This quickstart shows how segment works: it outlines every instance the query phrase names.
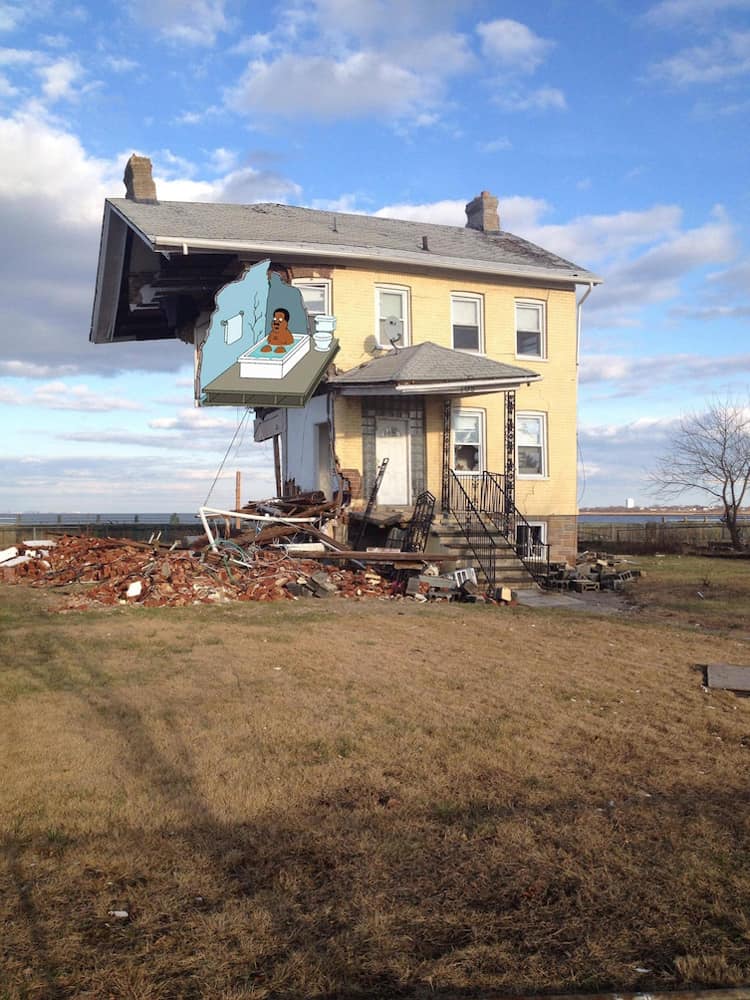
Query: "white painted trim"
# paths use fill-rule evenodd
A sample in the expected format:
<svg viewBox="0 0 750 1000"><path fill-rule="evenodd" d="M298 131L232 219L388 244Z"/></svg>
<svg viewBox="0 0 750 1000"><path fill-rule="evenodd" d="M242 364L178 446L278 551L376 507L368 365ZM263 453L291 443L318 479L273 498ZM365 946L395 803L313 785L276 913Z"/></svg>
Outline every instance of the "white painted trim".
<svg viewBox="0 0 750 1000"><path fill-rule="evenodd" d="M451 345L454 350L459 350L465 353L477 355L486 355L485 340L484 301L484 295L480 293L461 291L456 290L450 292L451 314ZM478 316L478 347L476 350L469 348L457 348L453 340L453 329L455 325L453 318L453 304L458 301L470 301L476 303L478 306L477 312Z"/></svg>
<svg viewBox="0 0 750 1000"><path fill-rule="evenodd" d="M403 315L403 333L399 347L407 347L411 345L411 289L408 285L384 282L376 282L374 286L375 318L374 333L375 339L379 347L389 349L393 347L390 341L383 343L380 333L380 319L388 318L380 315L380 292L386 292L401 295L403 303L402 307Z"/></svg>
<svg viewBox="0 0 750 1000"><path fill-rule="evenodd" d="M451 469L459 475L481 475L486 468L486 430L487 422L485 409L476 407L456 407L451 414ZM475 471L469 470L459 470L455 468L455 436L454 421L456 417L462 415L479 416L479 440L480 456L479 469Z"/></svg>
<svg viewBox="0 0 750 1000"><path fill-rule="evenodd" d="M525 297L516 299L514 303L515 355L516 359L532 360L538 362L548 360L548 340L547 333L548 329L547 302L542 299ZM533 307L540 311L540 354L522 354L518 352L518 306Z"/></svg>
<svg viewBox="0 0 750 1000"><path fill-rule="evenodd" d="M292 287L301 288L305 286L322 286L324 290L324 303L323 314L328 315L333 314L332 297L332 280L329 278L296 278L292 280Z"/></svg>
<svg viewBox="0 0 750 1000"><path fill-rule="evenodd" d="M525 411L516 411L516 428L515 441L516 453L515 457L516 467L516 480L530 481L549 480L548 427L548 412L542 411L523 410ZM520 463L518 457L519 442L518 437L518 421L522 418L539 418L541 426L542 474L524 474L520 472Z"/></svg>

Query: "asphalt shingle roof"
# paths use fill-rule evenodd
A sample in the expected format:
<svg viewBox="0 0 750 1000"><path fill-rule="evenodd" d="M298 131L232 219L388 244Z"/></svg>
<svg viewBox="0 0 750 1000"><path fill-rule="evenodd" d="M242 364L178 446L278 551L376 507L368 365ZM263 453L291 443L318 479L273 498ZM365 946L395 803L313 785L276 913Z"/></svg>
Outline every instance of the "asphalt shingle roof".
<svg viewBox="0 0 750 1000"><path fill-rule="evenodd" d="M244 244L297 246L336 257L344 257L353 250L376 259L403 260L428 266L432 263L453 261L469 270L476 263L486 270L502 272L505 268L520 273L540 270L562 280L599 281L596 276L575 264L508 232L487 233L465 227L440 225L355 214L324 211L270 203L244 205L188 202L139 202L124 198L114 198L107 201L157 247L162 240L183 241L216 241L231 246ZM422 248L426 237L428 249Z"/></svg>
<svg viewBox="0 0 750 1000"><path fill-rule="evenodd" d="M411 347L402 348L371 360L358 367L329 379L329 384L342 386L381 383L421 383L486 381L503 379L523 381L529 379L538 380L538 374L530 370L495 361L485 357L441 347L428 341Z"/></svg>

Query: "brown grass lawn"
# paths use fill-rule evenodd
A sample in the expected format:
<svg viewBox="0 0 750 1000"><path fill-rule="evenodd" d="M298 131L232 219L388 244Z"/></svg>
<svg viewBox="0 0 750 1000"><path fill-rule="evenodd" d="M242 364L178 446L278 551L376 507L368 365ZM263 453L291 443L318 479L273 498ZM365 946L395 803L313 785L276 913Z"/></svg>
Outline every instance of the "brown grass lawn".
<svg viewBox="0 0 750 1000"><path fill-rule="evenodd" d="M1 588L0 693L0 818L4 865L0 874L0 998L210 998L475 997L519 993L734 986L750 983L750 699L702 689L697 664L718 661L750 664L750 563L651 559L635 595L646 610L613 617L537 609L331 601L55 614L55 594L22 586Z"/></svg>

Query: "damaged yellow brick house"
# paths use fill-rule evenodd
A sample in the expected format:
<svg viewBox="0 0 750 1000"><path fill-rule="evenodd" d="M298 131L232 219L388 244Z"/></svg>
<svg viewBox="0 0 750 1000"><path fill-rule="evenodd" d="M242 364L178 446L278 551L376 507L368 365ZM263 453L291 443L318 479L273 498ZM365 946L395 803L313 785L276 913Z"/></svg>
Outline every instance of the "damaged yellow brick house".
<svg viewBox="0 0 750 1000"><path fill-rule="evenodd" d="M307 391L224 395L219 379L207 387L200 400L205 406L229 401L256 407L256 441L278 436L282 466L280 478L303 490L320 489L330 496L346 487L354 509L364 507L381 469L377 506L408 509L425 490L431 492L443 517L459 516L469 534L483 519L500 531L521 556L542 552L555 560L574 559L576 546L576 412L581 306L600 278L578 266L501 229L496 198L484 191L467 205L465 228L268 204L236 205L158 202L148 159L132 156L125 173L127 197L106 200L91 336L94 343L174 337L200 343L220 291L262 260L284 284L299 288L308 316L335 316L337 341Z"/></svg>

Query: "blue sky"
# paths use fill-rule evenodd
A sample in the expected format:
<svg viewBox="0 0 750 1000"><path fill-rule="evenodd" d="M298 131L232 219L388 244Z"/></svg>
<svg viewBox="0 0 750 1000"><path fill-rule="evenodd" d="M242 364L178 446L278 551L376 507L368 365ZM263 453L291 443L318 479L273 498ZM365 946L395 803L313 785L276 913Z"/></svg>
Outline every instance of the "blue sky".
<svg viewBox="0 0 750 1000"><path fill-rule="evenodd" d="M0 409L4 445L0 454L0 510L190 511L204 501L241 416L233 409L193 409L190 348L177 344L93 346L88 337L103 199L123 195L122 171L132 151L152 157L159 197L167 200L272 201L464 225L464 204L484 188L499 196L501 225L604 276L584 307L580 400L581 504L649 503L646 475L678 419L713 395L747 396L750 367L750 162L750 0L600 0L529 3L438 0L311 0L263 5L222 0L131 0L127 3L0 2ZM234 496L234 469L242 470L244 498L273 494L270 454L241 431L211 500L226 505Z"/></svg>

